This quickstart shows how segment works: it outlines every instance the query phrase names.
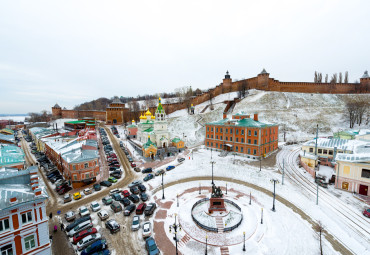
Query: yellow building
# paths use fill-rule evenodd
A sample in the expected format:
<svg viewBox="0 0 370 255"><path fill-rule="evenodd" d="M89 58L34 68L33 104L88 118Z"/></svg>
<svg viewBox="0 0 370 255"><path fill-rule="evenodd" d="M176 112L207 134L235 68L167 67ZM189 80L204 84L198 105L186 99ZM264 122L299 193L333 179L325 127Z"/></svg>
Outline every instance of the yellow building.
<svg viewBox="0 0 370 255"><path fill-rule="evenodd" d="M157 153L157 148L156 144L151 141L150 136L148 136L148 140L147 141L142 147L143 152L143 156L149 158L149 157L153 159Z"/></svg>

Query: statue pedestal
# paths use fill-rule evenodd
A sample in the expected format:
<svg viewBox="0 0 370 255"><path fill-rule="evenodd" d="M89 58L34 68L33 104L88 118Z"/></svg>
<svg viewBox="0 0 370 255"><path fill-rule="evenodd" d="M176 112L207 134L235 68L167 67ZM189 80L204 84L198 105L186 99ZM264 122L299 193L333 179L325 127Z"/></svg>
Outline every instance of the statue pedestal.
<svg viewBox="0 0 370 255"><path fill-rule="evenodd" d="M209 201L210 201L210 205L208 211L210 212L208 213L213 213L215 211L225 211L226 213L226 209L224 204L224 200L223 198L215 197L211 197Z"/></svg>

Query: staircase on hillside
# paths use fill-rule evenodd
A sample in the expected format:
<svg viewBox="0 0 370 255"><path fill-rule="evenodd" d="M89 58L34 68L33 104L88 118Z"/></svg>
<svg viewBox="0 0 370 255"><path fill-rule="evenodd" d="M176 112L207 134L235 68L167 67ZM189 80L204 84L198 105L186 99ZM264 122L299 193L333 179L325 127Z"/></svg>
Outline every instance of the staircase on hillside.
<svg viewBox="0 0 370 255"><path fill-rule="evenodd" d="M229 255L230 254L229 251L228 247L220 247L220 249L221 255Z"/></svg>
<svg viewBox="0 0 370 255"><path fill-rule="evenodd" d="M216 220L216 224L218 231L218 233L223 233L224 231L224 227L223 218L221 217L217 217L215 218Z"/></svg>
<svg viewBox="0 0 370 255"><path fill-rule="evenodd" d="M219 157L226 157L229 152L230 151L225 150L223 151L219 154Z"/></svg>

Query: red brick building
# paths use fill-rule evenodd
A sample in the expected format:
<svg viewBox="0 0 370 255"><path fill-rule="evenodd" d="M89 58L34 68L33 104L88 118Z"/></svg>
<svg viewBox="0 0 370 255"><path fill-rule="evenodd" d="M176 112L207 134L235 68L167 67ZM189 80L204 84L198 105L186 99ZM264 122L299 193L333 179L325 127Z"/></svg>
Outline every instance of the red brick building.
<svg viewBox="0 0 370 255"><path fill-rule="evenodd" d="M224 113L224 119L214 122L206 123L206 130L205 147L221 151L223 150L230 151L253 158L258 158L261 156L265 156L278 149L278 125L262 123L258 121L258 114L254 114L253 119L248 115L243 113L239 113L232 116L232 119L228 119Z"/></svg>

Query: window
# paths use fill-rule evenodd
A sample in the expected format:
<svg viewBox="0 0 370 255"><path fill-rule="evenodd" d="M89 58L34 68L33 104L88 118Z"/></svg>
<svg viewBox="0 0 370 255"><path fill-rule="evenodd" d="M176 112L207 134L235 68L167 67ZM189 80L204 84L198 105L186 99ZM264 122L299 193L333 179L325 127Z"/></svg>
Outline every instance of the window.
<svg viewBox="0 0 370 255"><path fill-rule="evenodd" d="M220 140L222 140L222 136L220 136Z"/></svg>
<svg viewBox="0 0 370 255"><path fill-rule="evenodd" d="M257 131L254 131L254 136L257 136Z"/></svg>
<svg viewBox="0 0 370 255"><path fill-rule="evenodd" d="M243 152L243 147L241 147L241 152Z"/></svg>
<svg viewBox="0 0 370 255"><path fill-rule="evenodd" d="M26 224L32 221L32 212L30 211L22 214L21 213L22 223L22 224Z"/></svg>
<svg viewBox="0 0 370 255"><path fill-rule="evenodd" d="M9 245L6 245L0 248L1 255L13 255L13 249L12 244L7 244Z"/></svg>
<svg viewBox="0 0 370 255"><path fill-rule="evenodd" d="M257 140L254 140L254 144L257 144Z"/></svg>
<svg viewBox="0 0 370 255"><path fill-rule="evenodd" d="M239 131L238 133L238 129L237 128L235 133L238 135Z"/></svg>
<svg viewBox="0 0 370 255"><path fill-rule="evenodd" d="M313 153L311 152L313 152L313 148L309 148L309 152Z"/></svg>
<svg viewBox="0 0 370 255"><path fill-rule="evenodd" d="M244 135L244 130L242 128L241 133L241 135Z"/></svg>
<svg viewBox="0 0 370 255"><path fill-rule="evenodd" d="M9 219L7 218L8 219L4 219L0 221L0 233L9 229L10 227L9 223Z"/></svg>
<svg viewBox="0 0 370 255"><path fill-rule="evenodd" d="M216 139L218 139L218 135L216 135Z"/></svg>
<svg viewBox="0 0 370 255"><path fill-rule="evenodd" d="M207 146L209 146L209 142L207 142Z"/></svg>
<svg viewBox="0 0 370 255"><path fill-rule="evenodd" d="M73 166L73 170L76 170L76 166L74 164Z"/></svg>
<svg viewBox="0 0 370 255"><path fill-rule="evenodd" d="M88 179L90 177L89 173L86 173L85 175L85 179Z"/></svg>
<svg viewBox="0 0 370 255"><path fill-rule="evenodd" d="M251 136L251 130L248 130L248 136Z"/></svg>
<svg viewBox="0 0 370 255"><path fill-rule="evenodd" d="M244 143L244 138L241 138L241 142Z"/></svg>
<svg viewBox="0 0 370 255"><path fill-rule="evenodd" d="M238 142L238 138L236 138L236 142Z"/></svg>
<svg viewBox="0 0 370 255"><path fill-rule="evenodd" d="M213 135L211 135L212 140L213 139Z"/></svg>
<svg viewBox="0 0 370 255"><path fill-rule="evenodd" d="M209 135L207 135L207 138L209 138Z"/></svg>
<svg viewBox="0 0 370 255"><path fill-rule="evenodd" d="M216 143L216 148L218 148L218 143Z"/></svg>
<svg viewBox="0 0 370 255"><path fill-rule="evenodd" d="M226 127L225 131L226 129L226 134L228 134L228 129Z"/></svg>
<svg viewBox="0 0 370 255"><path fill-rule="evenodd" d="M232 128L231 130L230 128L230 134L234 133L233 132Z"/></svg>
<svg viewBox="0 0 370 255"><path fill-rule="evenodd" d="M211 147L213 147L213 143L211 141Z"/></svg>
<svg viewBox="0 0 370 255"><path fill-rule="evenodd" d="M238 146L236 146L236 151L238 151Z"/></svg>
<svg viewBox="0 0 370 255"><path fill-rule="evenodd" d="M232 141L232 137L230 137L230 141Z"/></svg>
<svg viewBox="0 0 370 255"><path fill-rule="evenodd" d="M256 150L254 148L253 153L255 156L256 154Z"/></svg>
<svg viewBox="0 0 370 255"><path fill-rule="evenodd" d="M84 166L86 168L88 168L89 164L87 163L85 163Z"/></svg>
<svg viewBox="0 0 370 255"><path fill-rule="evenodd" d="M218 132L218 128L216 128L216 132Z"/></svg>
<svg viewBox="0 0 370 255"><path fill-rule="evenodd" d="M207 131L209 131L209 127L207 127Z"/></svg>
<svg viewBox="0 0 370 255"><path fill-rule="evenodd" d="M325 148L323 151L323 154L327 154L327 150Z"/></svg>
<svg viewBox="0 0 370 255"><path fill-rule="evenodd" d="M34 235L31 235L24 238L24 243L26 251L33 249L35 246L35 242Z"/></svg>
<svg viewBox="0 0 370 255"><path fill-rule="evenodd" d="M250 154L250 149L248 147L248 154Z"/></svg>
<svg viewBox="0 0 370 255"><path fill-rule="evenodd" d="M75 181L77 181L78 180L77 175L73 175Z"/></svg>
<svg viewBox="0 0 370 255"><path fill-rule="evenodd" d="M333 155L333 151L331 150L329 150L329 155Z"/></svg>
<svg viewBox="0 0 370 255"><path fill-rule="evenodd" d="M361 177L364 178L370 178L370 170L368 169L362 169Z"/></svg>
<svg viewBox="0 0 370 255"><path fill-rule="evenodd" d="M251 139L248 139L248 143L251 144Z"/></svg>
<svg viewBox="0 0 370 255"><path fill-rule="evenodd" d="M213 131L213 127L212 126L211 131Z"/></svg>
<svg viewBox="0 0 370 255"><path fill-rule="evenodd" d="M228 141L228 137L226 137L226 141Z"/></svg>
<svg viewBox="0 0 370 255"><path fill-rule="evenodd" d="M223 132L222 128L220 128L220 132Z"/></svg>

